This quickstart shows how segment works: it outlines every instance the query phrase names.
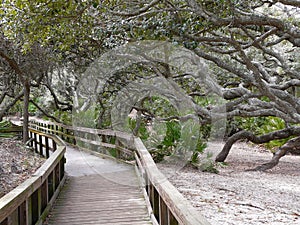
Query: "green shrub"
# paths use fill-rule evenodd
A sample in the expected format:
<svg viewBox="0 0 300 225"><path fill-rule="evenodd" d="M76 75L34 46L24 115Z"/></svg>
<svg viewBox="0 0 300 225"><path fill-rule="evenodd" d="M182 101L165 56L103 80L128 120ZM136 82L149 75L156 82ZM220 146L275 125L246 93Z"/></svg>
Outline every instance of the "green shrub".
<svg viewBox="0 0 300 225"><path fill-rule="evenodd" d="M214 161L212 157L213 157L213 154L208 152L205 158L201 160L197 164L193 164L203 172L206 172L218 174L219 172L219 171L216 167L217 165L215 161Z"/></svg>
<svg viewBox="0 0 300 225"><path fill-rule="evenodd" d="M147 140L149 137L149 132L147 131L146 122L143 120L141 120L137 135L139 137L143 140ZM137 123L138 122L134 119L130 118L128 120L128 125L130 130L133 132L136 127Z"/></svg>
<svg viewBox="0 0 300 225"><path fill-rule="evenodd" d="M229 126L228 124L229 129L244 130L250 131L256 135L262 135L267 134L274 131L280 130L286 128L286 126L285 122L281 119L277 117L270 116L268 117L258 117L244 118L238 117L231 121L230 120ZM284 138L286 139L274 140L264 144L265 147L272 150L281 146L287 142L290 138Z"/></svg>
<svg viewBox="0 0 300 225"><path fill-rule="evenodd" d="M286 126L285 122L281 119L277 117L267 117L265 123L261 126L258 127L259 134L261 135L269 133L274 131L279 130L286 128ZM274 140L264 144L264 146L265 146L272 151L276 148L280 147L287 142L290 138L283 138L285 139Z"/></svg>
<svg viewBox="0 0 300 225"><path fill-rule="evenodd" d="M193 152L191 158L191 162L192 164L196 164L199 163L199 154L202 154L203 152L207 146L207 144L202 142L202 141L203 140L199 139L195 150Z"/></svg>

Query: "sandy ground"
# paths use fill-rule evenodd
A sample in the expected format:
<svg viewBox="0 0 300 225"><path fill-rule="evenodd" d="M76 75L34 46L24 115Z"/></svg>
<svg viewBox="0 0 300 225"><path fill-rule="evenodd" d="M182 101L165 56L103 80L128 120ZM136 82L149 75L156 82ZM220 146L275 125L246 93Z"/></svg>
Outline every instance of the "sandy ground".
<svg viewBox="0 0 300 225"><path fill-rule="evenodd" d="M263 148L249 145L245 143L236 143L226 161L229 165L222 167L218 165L219 174L209 173L186 167L173 173L173 175L168 174L169 179L177 188L193 205L201 213L205 216L212 225L260 225L264 224L279 225L300 225L300 157L288 155L283 157L278 166L266 172L262 172L244 171L268 161L273 155ZM211 143L206 150L216 154L222 147L222 143ZM160 165L160 169L167 174L170 169Z"/></svg>
<svg viewBox="0 0 300 225"><path fill-rule="evenodd" d="M45 160L31 150L24 148L21 141L15 138L7 139L2 137L0 140L0 197L1 197L16 187L27 179L42 165Z"/></svg>

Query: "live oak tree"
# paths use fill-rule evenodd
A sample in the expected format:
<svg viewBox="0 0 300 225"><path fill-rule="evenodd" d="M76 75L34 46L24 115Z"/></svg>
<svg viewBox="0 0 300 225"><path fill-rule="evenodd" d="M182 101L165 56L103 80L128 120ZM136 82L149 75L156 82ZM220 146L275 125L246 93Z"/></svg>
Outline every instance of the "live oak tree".
<svg viewBox="0 0 300 225"><path fill-rule="evenodd" d="M214 107L220 106L212 106L207 110L203 110L203 107L199 106L199 115L203 124L208 123L212 118L259 117L275 116L284 120L287 128L269 133L258 137L249 131L242 131L229 138L216 160L221 161L225 160L233 143L241 139L247 139L256 143L265 143L271 140L289 137L296 137L280 148L270 162L256 169L262 170L269 169L278 163L279 158L283 156L287 151L297 148L299 129L299 101L297 89L300 83L299 76L299 48L300 44L299 15L300 1L203 1L186 0L185 1L153 1L149 3L128 3L126 8L124 1L117 1L111 13L122 18L130 29L132 39L151 38L166 40L179 43L192 50L199 56L209 61L214 69L215 75L219 81L222 97L227 100L226 107L226 113L222 115L214 115ZM194 92L186 93L192 96L198 95ZM198 94L202 96L203 92Z"/></svg>
<svg viewBox="0 0 300 225"><path fill-rule="evenodd" d="M6 12L9 16L6 32L12 39L15 33L23 34L22 48L26 51L36 40L45 45L53 45L67 56L75 56L76 60L90 58L91 60L107 49L129 42L140 40L163 40L186 47L202 58L206 60L218 82L218 91L214 92L227 102L222 106L218 105L204 106L198 103L196 114L200 119L201 125L210 124L212 119L229 119L273 116L282 119L287 126L283 129L258 136L251 131L243 130L229 137L221 152L217 157L216 161L224 161L234 143L241 139L247 139L255 143L265 143L275 139L294 138L279 148L270 162L256 169L265 170L276 165L281 157L288 151L298 148L300 129L298 125L300 121L300 108L298 94L298 88L300 84L299 67L299 54L300 38L299 19L300 2L293 0L256 0L252 1L240 0L167 0L137 1L67 1L58 0L54 2L50 1L4 1ZM185 88L187 96L193 98L196 104L199 97L205 98L208 90L195 84L193 89L187 82L191 82L193 76L175 76L171 78ZM215 113L217 107L226 107L226 113Z"/></svg>
<svg viewBox="0 0 300 225"><path fill-rule="evenodd" d="M32 86L38 87L41 81L46 75L50 65L47 59L46 52L37 45L32 46L31 51L25 54L21 52L19 48L10 41L1 33L0 42L0 61L2 73L1 76L1 104L7 96L14 99L0 111L0 118L3 118L4 114L8 112L11 107L20 99L23 98L23 141L25 142L29 140L28 133L29 111L28 111L30 99L30 91Z"/></svg>

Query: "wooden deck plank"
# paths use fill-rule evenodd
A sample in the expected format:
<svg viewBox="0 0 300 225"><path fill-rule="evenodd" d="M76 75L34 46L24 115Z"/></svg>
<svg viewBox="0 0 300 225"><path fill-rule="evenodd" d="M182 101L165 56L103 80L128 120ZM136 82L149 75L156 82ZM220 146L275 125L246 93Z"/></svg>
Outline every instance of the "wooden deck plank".
<svg viewBox="0 0 300 225"><path fill-rule="evenodd" d="M151 224L142 190L138 184L138 180L134 171L134 168L126 165L125 169L117 162L115 168L111 161L108 167L104 168L103 159L98 158L100 166L97 165L98 159L94 158L90 158L91 156L84 155L84 160L79 164L78 159L78 152L75 152L77 157L76 163L77 167L72 166L73 159L71 154L67 155L67 161L69 170L72 176L69 176L64 187L59 196L45 224L54 225L78 225L76 224L85 225L93 224L96 225L100 224L115 225L146 225ZM106 173L100 172L103 167ZM74 152L72 148L70 152ZM78 165L80 165L80 169L78 169ZM87 158L92 160L87 160ZM86 154L88 153L79 153Z"/></svg>

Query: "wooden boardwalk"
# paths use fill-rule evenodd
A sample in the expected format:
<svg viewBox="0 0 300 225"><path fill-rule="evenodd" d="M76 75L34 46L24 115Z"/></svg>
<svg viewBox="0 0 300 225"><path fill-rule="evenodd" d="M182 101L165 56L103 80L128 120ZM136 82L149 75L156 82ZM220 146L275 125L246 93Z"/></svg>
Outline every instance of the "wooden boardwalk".
<svg viewBox="0 0 300 225"><path fill-rule="evenodd" d="M116 162L112 160L100 158L68 147L66 156L67 160L66 166L66 170L69 176L65 185L54 205L49 217L44 224L61 225L87 225L91 224L98 225L106 224L117 225L144 225L151 224L143 194L141 189L138 184L138 180L134 170L134 167Z"/></svg>

